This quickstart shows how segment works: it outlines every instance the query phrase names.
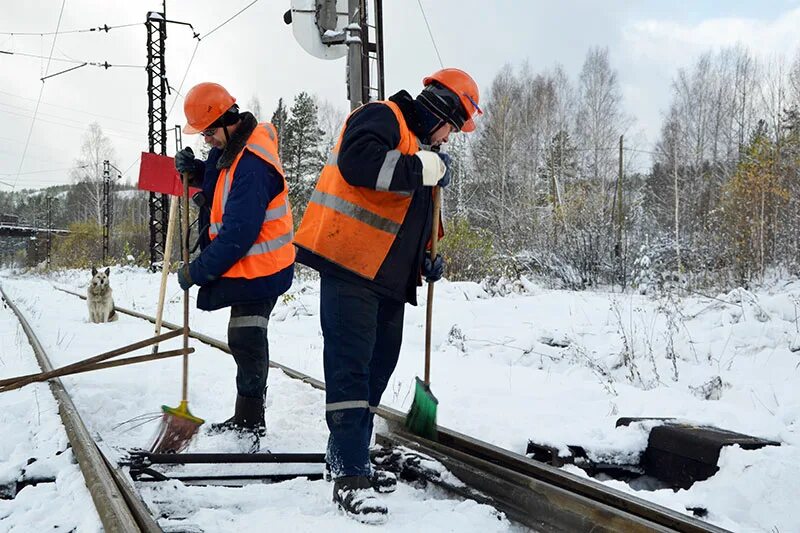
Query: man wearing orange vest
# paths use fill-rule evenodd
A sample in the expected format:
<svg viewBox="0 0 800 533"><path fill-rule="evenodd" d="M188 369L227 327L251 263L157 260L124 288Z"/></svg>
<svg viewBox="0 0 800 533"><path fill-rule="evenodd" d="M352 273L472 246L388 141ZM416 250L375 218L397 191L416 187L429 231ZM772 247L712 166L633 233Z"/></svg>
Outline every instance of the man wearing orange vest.
<svg viewBox="0 0 800 533"><path fill-rule="evenodd" d="M391 492L397 481L387 473L375 470L370 466L369 453L374 411L397 363L401 344L405 302L416 305L416 289L421 283L421 274L431 281L437 281L443 274L442 257L431 258L427 250L432 224L432 188L449 183L449 157L436 151L452 132L474 130L473 116L480 113L478 86L466 72L448 67L423 79L424 89L415 99L404 90L384 101L369 103L351 113L319 178L295 238L299 261L321 272L321 323L324 340L324 369L326 385L326 419L330 432L326 461L335 480L332 498L344 512L363 522L380 523L386 519L387 509L375 496L374 491Z"/></svg>
<svg viewBox="0 0 800 533"><path fill-rule="evenodd" d="M179 285L184 289L199 284L197 307L205 311L231 307L227 341L237 365L235 412L229 420L211 426L212 433L233 430L251 439L252 449L257 448L259 437L265 434L264 407L269 359L267 328L271 311L280 295L288 290L293 280L295 251L292 245L293 225L287 186L278 153L277 135L273 124L261 123L249 112L240 113L234 99L223 86L213 83L199 83L187 93L183 107L188 122L182 131L189 134L200 133L212 147L205 162L196 159L190 147L176 153L175 167L203 192L200 197L200 236L201 254L178 271Z"/></svg>

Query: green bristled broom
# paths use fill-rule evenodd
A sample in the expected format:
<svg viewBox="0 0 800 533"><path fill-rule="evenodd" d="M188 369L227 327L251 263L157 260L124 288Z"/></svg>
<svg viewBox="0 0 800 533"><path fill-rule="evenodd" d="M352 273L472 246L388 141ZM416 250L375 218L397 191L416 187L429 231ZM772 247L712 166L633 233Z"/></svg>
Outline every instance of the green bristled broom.
<svg viewBox="0 0 800 533"><path fill-rule="evenodd" d="M431 391L430 386L431 334L432 324L432 315L434 288L434 282L428 281L426 312L425 356L424 381L416 378L415 394L413 402L405 421L406 427L415 434L430 440L437 440L437 417L438 401ZM441 204L440 195L440 187L436 186L433 190L433 216L431 236L431 258L435 261L438 245L440 209Z"/></svg>

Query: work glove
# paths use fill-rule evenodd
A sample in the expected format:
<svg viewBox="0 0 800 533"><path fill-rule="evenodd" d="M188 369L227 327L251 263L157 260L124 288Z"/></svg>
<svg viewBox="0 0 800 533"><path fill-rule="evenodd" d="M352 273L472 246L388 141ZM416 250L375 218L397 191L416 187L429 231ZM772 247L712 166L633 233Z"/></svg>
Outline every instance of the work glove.
<svg viewBox="0 0 800 533"><path fill-rule="evenodd" d="M437 154L444 164L446 169L444 174L439 181L438 186L442 187L446 187L450 183L451 177L451 166L452 160L448 153L438 152Z"/></svg>
<svg viewBox="0 0 800 533"><path fill-rule="evenodd" d="M183 265L177 272L178 282L182 290L188 290L194 283L191 277L189 270L189 265Z"/></svg>
<svg viewBox="0 0 800 533"><path fill-rule="evenodd" d="M450 180L448 168L442 155L449 161L449 156L426 150L420 150L414 154L422 163L422 184L425 186L437 186L435 185L445 186Z"/></svg>
<svg viewBox="0 0 800 533"><path fill-rule="evenodd" d="M175 168L182 174L187 172L190 176L196 172L196 160L193 151L190 147L186 147L177 152L174 158Z"/></svg>
<svg viewBox="0 0 800 533"><path fill-rule="evenodd" d="M435 259L431 259L430 251L426 251L425 254L422 267L422 274L427 282L436 282L442 278L444 270L444 261L442 256L438 254L436 255Z"/></svg>

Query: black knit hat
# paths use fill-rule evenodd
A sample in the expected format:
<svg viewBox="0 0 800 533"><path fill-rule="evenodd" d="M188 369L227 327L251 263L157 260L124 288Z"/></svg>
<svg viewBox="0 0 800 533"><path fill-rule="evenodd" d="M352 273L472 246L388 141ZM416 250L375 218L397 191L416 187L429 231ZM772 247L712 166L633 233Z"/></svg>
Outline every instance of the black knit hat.
<svg viewBox="0 0 800 533"><path fill-rule="evenodd" d="M238 104L233 104L230 108L211 124L210 123L209 128L228 126L239 122L240 116Z"/></svg>
<svg viewBox="0 0 800 533"><path fill-rule="evenodd" d="M426 86L422 92L418 95L417 100L427 109L438 118L442 121L450 124L460 131L468 117L458 96L447 88L437 82L433 82Z"/></svg>

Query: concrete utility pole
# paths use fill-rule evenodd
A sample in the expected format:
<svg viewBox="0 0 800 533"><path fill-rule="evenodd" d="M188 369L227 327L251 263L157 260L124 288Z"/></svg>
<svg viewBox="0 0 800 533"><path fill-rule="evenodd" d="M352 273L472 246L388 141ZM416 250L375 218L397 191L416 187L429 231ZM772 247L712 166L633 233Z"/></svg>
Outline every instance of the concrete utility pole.
<svg viewBox="0 0 800 533"><path fill-rule="evenodd" d="M348 47L347 65L348 95L352 110L374 99L373 94L380 100L385 99L384 74L383 27L383 17L382 0L374 0L375 15L374 20L374 43L370 38L368 18L367 0L348 0L348 25L345 31L349 33L345 40ZM371 84L371 60L375 61L376 80L377 84L374 88Z"/></svg>

